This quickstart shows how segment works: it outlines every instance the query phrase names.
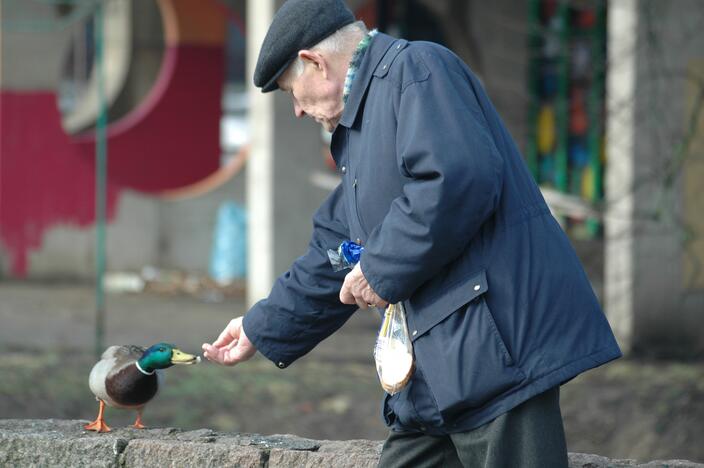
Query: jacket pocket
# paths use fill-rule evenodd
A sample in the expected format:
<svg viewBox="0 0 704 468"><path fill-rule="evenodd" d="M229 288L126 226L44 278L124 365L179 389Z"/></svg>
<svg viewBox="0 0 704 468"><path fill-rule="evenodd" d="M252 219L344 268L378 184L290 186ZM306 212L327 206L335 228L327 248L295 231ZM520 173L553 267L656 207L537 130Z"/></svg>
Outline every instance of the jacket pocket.
<svg viewBox="0 0 704 468"><path fill-rule="evenodd" d="M488 291L488 285L485 272L482 270L468 276L470 278L440 288L436 287L431 290L424 290L406 302L408 327L413 341L423 335L436 325L465 305Z"/></svg>
<svg viewBox="0 0 704 468"><path fill-rule="evenodd" d="M523 372L516 366L501 336L485 299L488 288L485 274L482 270L468 279L446 290L433 301L419 305L409 301L409 323L413 328L414 350L417 362L422 369L443 419L449 421L464 411L481 406L525 380Z"/></svg>
<svg viewBox="0 0 704 468"><path fill-rule="evenodd" d="M355 175L352 182L353 190L354 207L355 211L356 219L363 233L365 238L369 236L370 231L367 226L363 217L363 213L360 209L360 205L359 198L360 195L359 190L359 182L357 176Z"/></svg>

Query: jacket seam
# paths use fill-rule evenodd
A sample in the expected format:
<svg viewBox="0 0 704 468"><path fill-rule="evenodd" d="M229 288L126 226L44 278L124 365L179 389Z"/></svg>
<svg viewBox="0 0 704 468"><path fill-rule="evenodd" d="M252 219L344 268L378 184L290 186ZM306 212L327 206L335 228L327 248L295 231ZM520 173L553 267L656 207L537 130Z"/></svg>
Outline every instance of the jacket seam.
<svg viewBox="0 0 704 468"><path fill-rule="evenodd" d="M588 354L572 360L565 363L561 366L552 370L547 371L541 374L536 375L535 377L530 379L530 383L528 384L535 382L544 378L554 373L560 372L563 369L576 363L586 359L591 359L594 355L602 353L610 348L610 346L606 346L599 349Z"/></svg>
<svg viewBox="0 0 704 468"><path fill-rule="evenodd" d="M552 216L552 215L548 207L543 204L545 203L538 202L533 204L524 206L506 216L507 221L496 227L500 230L504 230L525 223L530 220L546 216ZM541 208L533 212L528 212L533 207Z"/></svg>
<svg viewBox="0 0 704 468"><path fill-rule="evenodd" d="M449 290L469 281L472 278L482 273L482 272L486 274L487 269L486 266L482 265L480 267L467 274L462 276L462 278L458 279L452 283L444 287L442 291L437 293L433 295L429 298L421 303L420 306L424 306L428 304L436 301L438 297L444 294ZM472 300L476 299L475 298L487 293L489 290L488 283L488 279L487 281L486 291L476 295ZM460 253L459 259L462 255Z"/></svg>
<svg viewBox="0 0 704 468"><path fill-rule="evenodd" d="M491 327L502 353L508 362L508 366L516 368L523 376L524 380L526 376L520 367L521 366L516 365L515 359L511 355L508 350L506 343L495 322L495 320L491 309L486 301L486 298L482 298L486 309L490 326Z"/></svg>
<svg viewBox="0 0 704 468"><path fill-rule="evenodd" d="M411 85L422 83L428 81L432 75L432 74L423 61L423 66L427 69L427 73L424 77L420 78L414 78L404 82L399 81L393 76L390 73L382 77L373 76L381 82L385 83L389 86L398 90L402 95Z"/></svg>
<svg viewBox="0 0 704 468"><path fill-rule="evenodd" d="M424 379L429 391L430 396L437 412L443 422L443 427L445 424L445 419L440 411L438 402L429 380L426 376L426 374L423 370L419 360L415 358L415 352L414 355L414 360L416 365L421 371L423 375L423 379ZM417 419L420 424L424 424L421 421L420 415L417 415ZM416 412L415 407L415 402L413 402L413 407Z"/></svg>

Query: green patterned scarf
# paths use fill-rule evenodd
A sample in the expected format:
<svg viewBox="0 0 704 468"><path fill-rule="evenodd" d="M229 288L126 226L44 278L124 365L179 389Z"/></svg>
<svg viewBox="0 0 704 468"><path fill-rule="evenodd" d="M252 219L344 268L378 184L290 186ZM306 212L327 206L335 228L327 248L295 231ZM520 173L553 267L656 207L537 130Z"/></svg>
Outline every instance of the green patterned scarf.
<svg viewBox="0 0 704 468"><path fill-rule="evenodd" d="M371 42L373 37L379 32L375 29L368 32L365 36L359 43L351 59L345 80L343 94L343 102L346 103L356 74L365 52Z"/></svg>

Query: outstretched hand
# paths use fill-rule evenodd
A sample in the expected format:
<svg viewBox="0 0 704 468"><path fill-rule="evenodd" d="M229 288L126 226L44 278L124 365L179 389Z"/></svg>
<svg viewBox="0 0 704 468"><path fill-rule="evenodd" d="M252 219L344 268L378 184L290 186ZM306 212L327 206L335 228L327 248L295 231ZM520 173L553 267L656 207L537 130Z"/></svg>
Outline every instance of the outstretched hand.
<svg viewBox="0 0 704 468"><path fill-rule="evenodd" d="M340 293L340 301L345 304L357 304L359 308L366 309L370 306L375 306L381 308L385 308L388 304L385 300L380 297L372 288L367 281L362 271L359 262L354 267L345 277Z"/></svg>
<svg viewBox="0 0 704 468"><path fill-rule="evenodd" d="M227 366L233 366L239 363L250 359L257 351L255 347L247 337L242 326L242 321L243 317L239 317L230 321L226 327L212 344L204 343L202 347L204 357L209 360Z"/></svg>

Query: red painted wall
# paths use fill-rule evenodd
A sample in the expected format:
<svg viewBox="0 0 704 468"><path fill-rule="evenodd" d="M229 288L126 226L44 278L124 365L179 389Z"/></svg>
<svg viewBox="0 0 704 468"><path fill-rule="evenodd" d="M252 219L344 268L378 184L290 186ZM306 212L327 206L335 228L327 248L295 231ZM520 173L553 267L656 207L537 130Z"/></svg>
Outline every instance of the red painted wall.
<svg viewBox="0 0 704 468"><path fill-rule="evenodd" d="M139 107L120 121L110 125L108 132L109 178L122 186L146 192L156 192L176 188L196 182L215 171L219 166L220 152L219 129L221 114L221 94L224 76L224 55L222 46L182 45L169 47L165 51L160 73L152 90ZM89 159L93 158L95 143L93 135L75 140L84 155Z"/></svg>
<svg viewBox="0 0 704 468"><path fill-rule="evenodd" d="M10 256L12 274L20 276L25 275L28 267L28 251L40 247L44 233L49 227L60 224L83 226L91 225L95 218L94 202L95 186L92 160L83 157L79 147L71 142L61 127L54 92L33 92L29 93L1 92L0 99L2 118L0 125L0 239ZM119 189L110 182L108 194L108 211L111 218L114 213Z"/></svg>
<svg viewBox="0 0 704 468"><path fill-rule="evenodd" d="M222 45L184 44L171 46L166 49L159 77L150 94L136 110L108 128L108 218L114 217L120 191L126 188L152 193L192 184L218 169L220 156L219 127L221 112L221 94L224 76L224 55ZM23 277L28 271L28 252L41 246L44 232L51 227L62 224L88 226L95 221L94 151L95 143L92 134L71 138L63 132L54 91L13 92L0 90L0 241L10 256L12 274Z"/></svg>

